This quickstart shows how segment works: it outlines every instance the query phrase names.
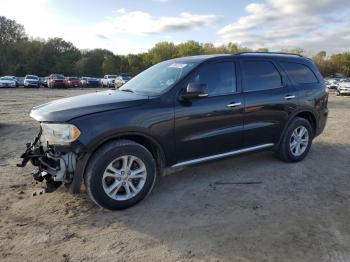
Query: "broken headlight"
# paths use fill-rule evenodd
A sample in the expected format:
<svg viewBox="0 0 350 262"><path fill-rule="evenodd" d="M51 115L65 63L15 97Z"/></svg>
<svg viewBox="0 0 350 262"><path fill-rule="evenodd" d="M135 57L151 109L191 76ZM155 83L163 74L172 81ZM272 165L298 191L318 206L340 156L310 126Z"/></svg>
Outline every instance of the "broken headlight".
<svg viewBox="0 0 350 262"><path fill-rule="evenodd" d="M78 128L71 124L58 124L42 123L41 126L42 130L41 139L40 137L41 142L46 144L47 143L51 145L67 145L74 141L80 136L80 132Z"/></svg>

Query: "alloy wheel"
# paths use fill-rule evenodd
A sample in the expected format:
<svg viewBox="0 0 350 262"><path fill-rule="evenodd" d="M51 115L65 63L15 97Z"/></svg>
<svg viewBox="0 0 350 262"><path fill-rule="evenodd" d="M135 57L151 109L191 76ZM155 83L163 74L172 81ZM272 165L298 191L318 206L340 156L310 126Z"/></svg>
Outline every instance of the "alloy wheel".
<svg viewBox="0 0 350 262"><path fill-rule="evenodd" d="M145 183L147 175L146 167L143 161L137 157L130 155L124 155L112 161L107 167L104 172L102 179L103 188L106 194L111 198L115 200L124 201L129 199L137 195L142 189Z"/></svg>
<svg viewBox="0 0 350 262"><path fill-rule="evenodd" d="M297 157L302 155L304 153L308 146L309 142L309 133L307 129L303 126L298 126L300 127L295 128L291 136L289 145L291 153L295 156Z"/></svg>

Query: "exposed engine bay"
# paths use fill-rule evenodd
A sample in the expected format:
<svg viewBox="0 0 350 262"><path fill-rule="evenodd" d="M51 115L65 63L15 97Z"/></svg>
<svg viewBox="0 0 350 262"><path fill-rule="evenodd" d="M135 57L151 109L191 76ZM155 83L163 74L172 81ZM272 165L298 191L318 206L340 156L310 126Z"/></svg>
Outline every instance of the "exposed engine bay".
<svg viewBox="0 0 350 262"><path fill-rule="evenodd" d="M42 182L46 179L47 187L45 190L46 193L52 192L58 188L62 183L66 184L70 184L73 179L74 172L76 168L77 159L77 155L73 152L58 152L55 146L51 146L46 143L42 143L41 138L42 132L41 129L38 135L37 135L32 143L27 143L25 152L21 156L22 162L16 166L21 167L26 166L29 161L33 164L31 165L38 167L38 171L32 174L34 179L37 181Z"/></svg>

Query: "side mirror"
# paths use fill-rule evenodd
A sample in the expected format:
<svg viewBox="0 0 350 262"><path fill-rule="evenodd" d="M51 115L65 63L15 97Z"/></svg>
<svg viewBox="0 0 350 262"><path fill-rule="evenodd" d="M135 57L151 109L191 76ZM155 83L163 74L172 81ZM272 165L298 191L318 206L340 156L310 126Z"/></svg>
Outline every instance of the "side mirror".
<svg viewBox="0 0 350 262"><path fill-rule="evenodd" d="M186 89L186 93L185 93L181 96L186 99L192 99L196 98L207 97L208 95L208 89L207 84L195 83L189 83Z"/></svg>

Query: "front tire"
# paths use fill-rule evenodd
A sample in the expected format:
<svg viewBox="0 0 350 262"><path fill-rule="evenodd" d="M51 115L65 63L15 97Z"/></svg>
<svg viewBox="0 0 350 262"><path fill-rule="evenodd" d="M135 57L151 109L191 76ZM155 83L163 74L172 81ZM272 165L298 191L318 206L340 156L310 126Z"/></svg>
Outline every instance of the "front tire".
<svg viewBox="0 0 350 262"><path fill-rule="evenodd" d="M297 117L290 123L281 140L279 147L277 151L277 156L282 160L286 162L296 162L300 161L304 159L308 153L312 144L313 136L313 129L310 123L306 119Z"/></svg>
<svg viewBox="0 0 350 262"><path fill-rule="evenodd" d="M84 181L89 197L99 206L112 210L124 209L132 206L144 199L151 191L156 179L156 166L155 161L152 155L144 146L129 140L117 140L104 145L95 152L90 160L85 174Z"/></svg>

